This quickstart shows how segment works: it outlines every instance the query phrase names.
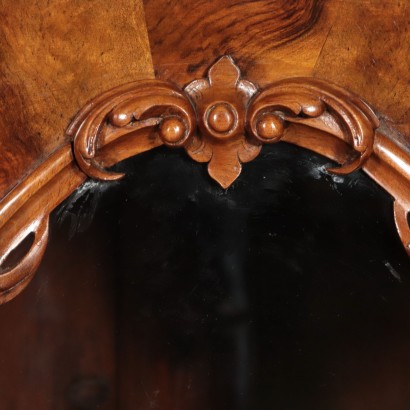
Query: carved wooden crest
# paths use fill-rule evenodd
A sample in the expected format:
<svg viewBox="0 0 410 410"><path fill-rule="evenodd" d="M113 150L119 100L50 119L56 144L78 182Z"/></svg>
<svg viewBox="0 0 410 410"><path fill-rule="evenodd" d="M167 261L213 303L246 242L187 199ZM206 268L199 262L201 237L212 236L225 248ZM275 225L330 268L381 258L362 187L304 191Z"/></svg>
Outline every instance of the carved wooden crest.
<svg viewBox="0 0 410 410"><path fill-rule="evenodd" d="M164 144L172 148L182 147L193 160L207 164L210 176L226 189L239 177L243 164L256 158L263 145L281 140L312 150L342 164L327 171L343 175L361 168L394 197L394 213L398 232L406 250L410 255L410 232L407 217L410 207L410 148L406 139L380 122L373 110L359 97L335 85L313 78L296 78L280 81L260 90L251 82L241 78L240 70L229 56L224 56L210 67L207 78L193 81L182 89L168 82L157 80L140 81L115 88L94 99L81 110L66 131L73 143L63 146L35 170L0 202L0 303L5 302L18 294L28 284L39 264L47 243L49 213L89 177L104 180L115 180L124 176L106 169L122 160ZM18 263L12 266L7 265L8 256L28 236L32 237L30 248Z"/></svg>
<svg viewBox="0 0 410 410"><path fill-rule="evenodd" d="M186 86L182 91L171 85L160 81L152 81L133 84L129 89L121 87L96 99L79 114L67 131L74 139L74 152L78 164L85 173L91 177L106 180L116 179L123 176L104 171L104 161L96 158L99 149L120 137L128 136L142 129L152 129L138 143L140 147L165 144L171 147L184 147L190 157L196 161L208 163L209 174L224 188L228 188L240 174L242 164L253 160L259 153L263 144L276 142L285 137L289 123L303 124L342 138L348 144L352 145L355 152L340 169L329 170L336 173L348 173L360 168L372 152L375 130L379 125L378 118L365 102L340 88L315 79L295 79L279 82L259 92L254 83L241 79L240 70L229 56L224 56L211 67L206 79L195 80Z"/></svg>

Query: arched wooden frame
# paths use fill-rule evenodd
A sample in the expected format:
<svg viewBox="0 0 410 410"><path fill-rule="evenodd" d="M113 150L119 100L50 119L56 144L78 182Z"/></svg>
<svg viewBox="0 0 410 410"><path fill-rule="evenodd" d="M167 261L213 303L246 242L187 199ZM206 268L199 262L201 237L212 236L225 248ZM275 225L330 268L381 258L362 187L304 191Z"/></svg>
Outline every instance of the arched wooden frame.
<svg viewBox="0 0 410 410"><path fill-rule="evenodd" d="M0 304L10 300L23 290L30 281L39 265L47 245L49 214L89 177L102 180L116 180L124 175L105 170L122 160L164 144L170 147L183 147L193 160L207 163L210 176L226 190L240 174L242 164L253 160L259 153L263 144L282 140L314 151L340 164L340 168L327 169L332 173L347 174L360 168L394 197L394 217L401 240L410 256L410 231L407 216L410 210L410 146L398 129L393 129L380 119L362 99L339 87L314 78L294 78L278 82L260 90L252 83L241 78L239 69L230 57L224 55L209 69L208 78L193 81L182 90L170 83L158 80L139 81L113 89L94 99L79 112L66 131L73 143L62 146L0 201ZM30 235L32 239L30 248L17 264L7 268L7 256Z"/></svg>

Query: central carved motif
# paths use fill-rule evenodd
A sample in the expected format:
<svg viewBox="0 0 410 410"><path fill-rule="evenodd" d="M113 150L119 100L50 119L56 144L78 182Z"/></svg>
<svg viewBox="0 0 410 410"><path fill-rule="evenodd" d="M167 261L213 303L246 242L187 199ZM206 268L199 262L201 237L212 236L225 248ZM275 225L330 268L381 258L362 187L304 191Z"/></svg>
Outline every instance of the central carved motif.
<svg viewBox="0 0 410 410"><path fill-rule="evenodd" d="M196 109L198 124L198 132L194 133L192 138L185 148L191 158L199 162L208 162L208 172L222 187L228 188L241 172L241 164L253 160L260 152L261 144L247 137L245 132L246 110L253 95L257 92L257 87L248 81L241 80L239 69L230 57L224 56L210 68L207 79L195 80L183 89L190 97Z"/></svg>

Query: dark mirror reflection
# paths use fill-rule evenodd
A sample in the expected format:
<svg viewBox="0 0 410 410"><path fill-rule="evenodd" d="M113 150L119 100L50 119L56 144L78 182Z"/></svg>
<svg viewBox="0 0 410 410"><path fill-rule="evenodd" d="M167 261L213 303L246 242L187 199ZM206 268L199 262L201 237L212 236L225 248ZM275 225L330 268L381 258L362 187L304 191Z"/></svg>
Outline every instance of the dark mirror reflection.
<svg viewBox="0 0 410 410"><path fill-rule="evenodd" d="M14 301L0 308L0 367L0 409L36 409L213 410L224 409L247 410L410 409L410 263L394 228L391 198L360 171L343 178L327 174L328 160L298 148L281 143L264 148L257 160L245 165L242 175L227 192L215 185L202 166L190 161L182 151L158 148L116 166L128 175L123 181L114 183L88 182L53 214L51 240L43 264L29 288Z"/></svg>

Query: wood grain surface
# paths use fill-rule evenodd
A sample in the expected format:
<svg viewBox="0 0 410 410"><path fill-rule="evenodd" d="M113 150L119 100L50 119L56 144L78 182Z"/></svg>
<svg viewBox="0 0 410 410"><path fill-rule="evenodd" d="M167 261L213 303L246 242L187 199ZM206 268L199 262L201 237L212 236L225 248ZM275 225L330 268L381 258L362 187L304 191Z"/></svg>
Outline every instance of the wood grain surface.
<svg viewBox="0 0 410 410"><path fill-rule="evenodd" d="M65 130L73 116L88 100L106 89L135 79L152 77L152 67L142 7L140 0L118 0L113 7L111 2L106 0L88 1L76 0L50 1L0 0L0 97L0 143L2 156L0 163L0 196L2 196L36 165L40 163L66 140Z"/></svg>
<svg viewBox="0 0 410 410"><path fill-rule="evenodd" d="M225 0L198 1L184 0L145 0L146 16L155 70L158 76L184 84L195 78L202 77L207 67L221 55L228 54L234 58L247 78L264 85L273 81L294 76L313 76L334 82L361 96L394 122L409 122L410 80L410 32L410 2L391 0L329 0L325 2L317 0L280 1L264 0L253 1Z"/></svg>

